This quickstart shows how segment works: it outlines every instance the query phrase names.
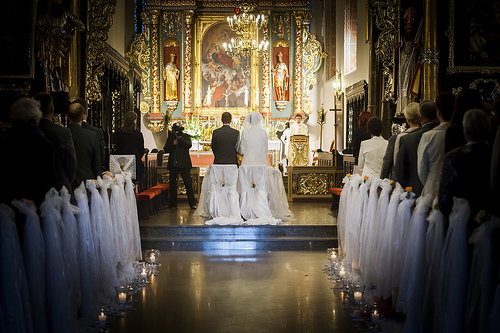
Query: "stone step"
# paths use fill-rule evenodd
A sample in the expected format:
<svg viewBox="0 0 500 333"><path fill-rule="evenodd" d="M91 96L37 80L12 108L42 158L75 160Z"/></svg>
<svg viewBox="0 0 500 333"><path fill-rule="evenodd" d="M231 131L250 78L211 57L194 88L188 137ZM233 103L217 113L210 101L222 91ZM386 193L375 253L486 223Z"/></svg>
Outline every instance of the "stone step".
<svg viewBox="0 0 500 333"><path fill-rule="evenodd" d="M336 225L321 225L261 226L155 226L141 227L141 237L143 249L155 248L161 250L193 251L214 250L235 250L244 249L278 251L323 251L327 248L337 247L337 234Z"/></svg>

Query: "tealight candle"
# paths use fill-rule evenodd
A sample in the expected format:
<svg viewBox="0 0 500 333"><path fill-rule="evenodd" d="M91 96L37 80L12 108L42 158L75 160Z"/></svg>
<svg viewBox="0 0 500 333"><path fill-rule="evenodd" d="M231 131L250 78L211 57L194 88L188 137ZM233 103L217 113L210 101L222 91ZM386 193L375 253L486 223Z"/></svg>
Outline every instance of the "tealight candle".
<svg viewBox="0 0 500 333"><path fill-rule="evenodd" d="M373 310L371 317L372 324L378 324L379 320L379 316L380 316L378 311L377 310Z"/></svg>
<svg viewBox="0 0 500 333"><path fill-rule="evenodd" d="M156 260L155 255L154 253L151 253L150 259L151 263L155 263Z"/></svg>
<svg viewBox="0 0 500 333"><path fill-rule="evenodd" d="M355 304L359 304L361 300L362 296L362 293L358 291L357 291L355 292L354 293L354 298Z"/></svg>
<svg viewBox="0 0 500 333"><path fill-rule="evenodd" d="M331 257L332 260L335 260L336 259L336 255L335 252L332 252Z"/></svg>
<svg viewBox="0 0 500 333"><path fill-rule="evenodd" d="M342 267L339 274L340 278L344 278L345 276L345 271L343 267Z"/></svg>
<svg viewBox="0 0 500 333"><path fill-rule="evenodd" d="M106 327L106 323L107 317L104 313L105 312L101 312L99 316L98 317L99 326L103 328Z"/></svg>
<svg viewBox="0 0 500 333"><path fill-rule="evenodd" d="M144 279L148 278L147 277L147 273L145 268L144 267L141 273L141 277Z"/></svg>
<svg viewBox="0 0 500 333"><path fill-rule="evenodd" d="M120 305L121 304L127 303L126 302L126 300L127 296L125 292L120 292L122 293L119 293L118 297Z"/></svg>

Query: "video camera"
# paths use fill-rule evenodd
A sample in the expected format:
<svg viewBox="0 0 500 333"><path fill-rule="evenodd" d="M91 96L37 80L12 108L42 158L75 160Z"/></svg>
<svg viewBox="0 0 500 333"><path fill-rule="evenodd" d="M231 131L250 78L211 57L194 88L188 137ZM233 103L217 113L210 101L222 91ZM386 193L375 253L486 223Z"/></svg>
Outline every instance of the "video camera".
<svg viewBox="0 0 500 333"><path fill-rule="evenodd" d="M184 127L179 123L174 123L172 127L172 131L175 135L179 135L179 136L183 134Z"/></svg>

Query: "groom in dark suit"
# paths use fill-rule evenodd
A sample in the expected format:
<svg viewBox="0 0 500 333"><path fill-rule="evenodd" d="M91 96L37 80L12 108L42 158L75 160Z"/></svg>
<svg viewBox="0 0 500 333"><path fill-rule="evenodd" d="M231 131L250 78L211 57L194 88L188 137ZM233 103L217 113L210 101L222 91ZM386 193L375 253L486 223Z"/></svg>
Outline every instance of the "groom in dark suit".
<svg viewBox="0 0 500 333"><path fill-rule="evenodd" d="M221 117L222 122L223 126L213 131L211 144L211 148L213 152L214 156L214 164L233 164L238 165L237 150L237 146L239 135L239 131L230 127L232 117L229 112L224 112Z"/></svg>

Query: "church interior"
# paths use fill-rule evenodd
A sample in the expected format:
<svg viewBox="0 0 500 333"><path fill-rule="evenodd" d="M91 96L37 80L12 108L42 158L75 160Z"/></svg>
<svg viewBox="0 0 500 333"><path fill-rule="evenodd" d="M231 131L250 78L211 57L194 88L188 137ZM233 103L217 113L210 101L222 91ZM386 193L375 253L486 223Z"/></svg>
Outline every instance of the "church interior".
<svg viewBox="0 0 500 333"><path fill-rule="evenodd" d="M0 172L4 179L0 192L0 332L394 332L497 332L496 316L500 311L500 130L500 1L372 0L8 0L1 4L0 21ZM252 165L239 153L237 167L221 166L214 162L214 131L226 125L223 114L230 113L229 126L242 134L250 116L256 114L267 136L266 165ZM188 167L180 166L179 150L169 150L169 136L189 137ZM268 210L250 209L261 204Z"/></svg>

